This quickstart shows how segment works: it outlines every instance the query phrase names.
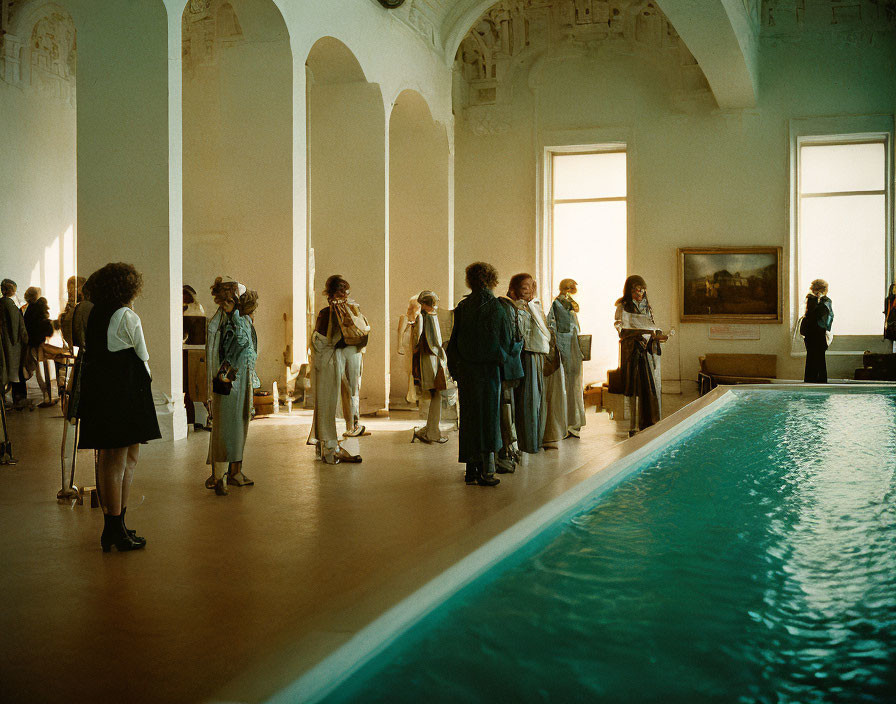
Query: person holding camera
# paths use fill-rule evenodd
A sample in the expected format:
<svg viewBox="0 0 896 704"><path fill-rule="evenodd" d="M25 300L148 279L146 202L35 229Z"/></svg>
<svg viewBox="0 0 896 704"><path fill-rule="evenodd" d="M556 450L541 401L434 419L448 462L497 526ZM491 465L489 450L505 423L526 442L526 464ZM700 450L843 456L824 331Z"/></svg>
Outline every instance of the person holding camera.
<svg viewBox="0 0 896 704"><path fill-rule="evenodd" d="M211 390L211 415L213 420L207 462L213 470L204 485L220 496L228 494L228 485L249 486L255 483L242 472L243 455L253 405L253 390L261 385L255 371L257 355L257 338L251 317L257 307L258 294L234 280L217 277L210 290L218 309L209 323L206 347L206 358Z"/></svg>

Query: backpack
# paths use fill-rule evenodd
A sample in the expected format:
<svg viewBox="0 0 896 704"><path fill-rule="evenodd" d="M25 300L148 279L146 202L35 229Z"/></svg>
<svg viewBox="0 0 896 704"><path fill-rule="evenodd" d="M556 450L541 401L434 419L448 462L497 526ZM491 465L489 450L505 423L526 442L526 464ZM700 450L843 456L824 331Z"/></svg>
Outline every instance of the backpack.
<svg viewBox="0 0 896 704"><path fill-rule="evenodd" d="M365 347L368 342L370 326L368 321L356 303L345 300L341 300L330 303L337 315L337 319L346 345Z"/></svg>

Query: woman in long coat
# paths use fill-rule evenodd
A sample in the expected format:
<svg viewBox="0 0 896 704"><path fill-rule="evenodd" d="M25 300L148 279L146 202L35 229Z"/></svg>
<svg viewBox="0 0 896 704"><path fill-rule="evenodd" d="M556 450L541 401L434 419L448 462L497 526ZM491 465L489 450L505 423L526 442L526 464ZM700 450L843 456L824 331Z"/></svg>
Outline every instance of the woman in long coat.
<svg viewBox="0 0 896 704"><path fill-rule="evenodd" d="M257 354L257 340L250 316L257 307L258 295L237 282L218 277L211 288L212 295L219 307L208 326L206 356L211 394L212 431L210 436L207 462L212 468L212 474L206 481L206 488L214 488L217 495L228 495L227 485L248 486L255 483L242 472L243 455L252 411L253 390L260 385L255 369Z"/></svg>
<svg viewBox="0 0 896 704"><path fill-rule="evenodd" d="M458 386L460 422L459 427L459 462L466 464L465 480L467 484L478 484L482 486L496 486L500 480L495 477L495 454L502 446L500 419L501 367L507 362L513 345L510 321L493 292L498 281L496 268L484 262L475 262L466 268L466 282L472 292L459 302L454 312L454 327L446 349L448 370Z"/></svg>
<svg viewBox="0 0 896 704"><path fill-rule="evenodd" d="M427 444L448 442L447 436L441 435L440 427L442 398L442 392L448 390L448 376L446 359L437 312L438 297L433 291L425 290L418 295L418 301L421 305L421 311L412 325L412 340L414 348L414 369L422 394L430 400L426 426L422 429L414 428L412 442L418 439Z"/></svg>
<svg viewBox="0 0 896 704"><path fill-rule="evenodd" d="M834 316L831 299L827 297L828 287L827 282L821 279L811 281L810 291L806 298L806 308L801 331L807 352L804 375L804 383L827 383L827 375L825 353L828 347L827 334L831 329Z"/></svg>
<svg viewBox="0 0 896 704"><path fill-rule="evenodd" d="M896 354L896 283L892 283L889 287L887 296L884 302L884 313L885 317L883 338L892 342L892 351Z"/></svg>
<svg viewBox="0 0 896 704"><path fill-rule="evenodd" d="M624 395L632 399L630 436L661 420L661 369L660 365L661 343L668 339L656 325L652 309L647 298L646 283L640 275L632 275L626 279L622 298L617 299L614 325L620 336L620 359L624 385Z"/></svg>
<svg viewBox="0 0 896 704"><path fill-rule="evenodd" d="M542 447L547 419L546 391L544 373L545 361L551 349L550 343L551 337L540 303L535 300L536 285L533 277L525 272L513 276L509 283L507 295L517 308L517 320L523 340L521 359L524 375L519 385L514 388L514 397L515 428L518 445L521 451L532 454L539 452Z"/></svg>
<svg viewBox="0 0 896 704"><path fill-rule="evenodd" d="M0 301L0 323L4 328L4 335L2 339L5 355L7 374L7 383L11 384L14 408L21 411L27 404L27 394L26 383L28 376L24 370L25 355L28 339L23 316L14 298L17 288L15 282L9 279L4 279L0 285L1 296Z"/></svg>
<svg viewBox="0 0 896 704"><path fill-rule="evenodd" d="M577 283L571 279L563 279L559 285L559 294L554 300L547 318L548 324L554 332L564 372L566 406L568 433L575 437L579 437L581 428L586 422L584 406L583 357L578 338L580 331L578 316L579 306L572 297L577 291Z"/></svg>

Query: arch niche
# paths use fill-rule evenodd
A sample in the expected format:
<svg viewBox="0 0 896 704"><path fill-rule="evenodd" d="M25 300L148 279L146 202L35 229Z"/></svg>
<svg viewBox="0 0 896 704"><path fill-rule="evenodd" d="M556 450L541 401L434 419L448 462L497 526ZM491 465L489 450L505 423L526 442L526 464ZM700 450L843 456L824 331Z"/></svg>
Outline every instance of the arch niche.
<svg viewBox="0 0 896 704"><path fill-rule="evenodd" d="M405 312L410 297L425 289L434 290L441 299L441 308L447 313L452 307L450 281L452 273L449 230L449 154L447 134L444 126L434 120L425 99L416 91L404 90L393 105L389 126L389 277L390 307L393 329L398 316ZM393 343L390 358L393 371L389 401L401 405L408 391L408 375L397 373L406 363Z"/></svg>
<svg viewBox="0 0 896 704"><path fill-rule="evenodd" d="M351 50L334 37L323 37L314 44L306 60L307 90L309 252L309 296L313 296L308 325L313 325L316 312L327 303L321 292L328 275L341 274L350 282L353 298L360 304L371 324L369 343L364 358L364 372L361 390L361 412L371 412L387 407L389 376L389 343L391 326L388 320L386 214L385 114L380 86L369 82Z"/></svg>
<svg viewBox="0 0 896 704"><path fill-rule="evenodd" d="M183 68L183 281L195 288L208 316L215 310L209 290L216 276L229 275L259 293L259 307L254 320L259 343L257 371L264 387L276 380L283 384L285 348L292 340L283 318L292 319L292 259L293 255L292 176L292 59L288 29L273 0L189 0L182 14Z"/></svg>

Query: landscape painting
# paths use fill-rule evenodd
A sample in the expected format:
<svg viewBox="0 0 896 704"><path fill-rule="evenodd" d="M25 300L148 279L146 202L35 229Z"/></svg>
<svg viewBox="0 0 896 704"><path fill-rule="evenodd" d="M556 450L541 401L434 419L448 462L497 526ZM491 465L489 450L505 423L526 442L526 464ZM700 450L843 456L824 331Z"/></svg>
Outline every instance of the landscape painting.
<svg viewBox="0 0 896 704"><path fill-rule="evenodd" d="M742 248L718 247L714 248L679 248L679 287L682 322L756 322L781 323L782 286L781 247L746 247Z"/></svg>

